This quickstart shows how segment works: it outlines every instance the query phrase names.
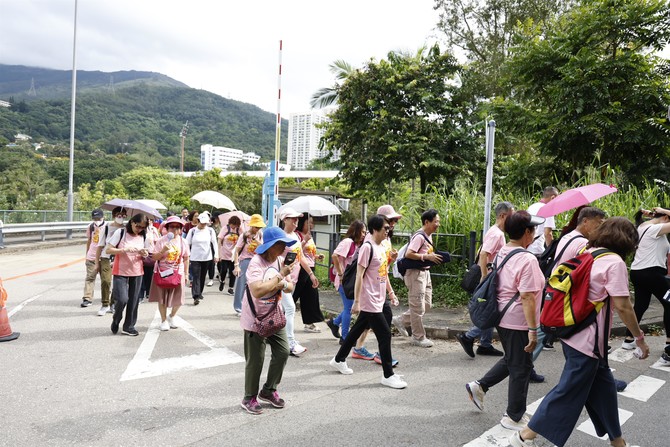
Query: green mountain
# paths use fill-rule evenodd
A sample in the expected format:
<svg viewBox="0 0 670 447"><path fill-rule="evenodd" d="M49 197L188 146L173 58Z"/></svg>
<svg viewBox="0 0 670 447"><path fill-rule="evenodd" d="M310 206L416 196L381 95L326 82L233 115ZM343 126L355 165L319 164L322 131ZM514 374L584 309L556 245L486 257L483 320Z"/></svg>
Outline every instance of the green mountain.
<svg viewBox="0 0 670 447"><path fill-rule="evenodd" d="M120 159L141 165L151 165L179 170L181 140L179 136L183 125L188 121L189 127L185 143L185 170L197 170L200 166L200 145L207 144L230 147L258 153L264 162L273 158L275 141L275 115L249 104L227 99L207 91L194 89L164 75L150 72L124 71L109 73L94 71L78 71L75 137L78 154L84 157L93 157L98 164L101 157L113 157L115 162ZM71 77L70 71L0 64L0 98L13 104L11 108L0 107L0 143L13 141L16 133L31 135L33 142L45 142L56 147L45 151L45 157L63 156L62 148L69 144ZM282 122L282 153L286 153L287 123ZM33 83L35 95L29 93Z"/></svg>

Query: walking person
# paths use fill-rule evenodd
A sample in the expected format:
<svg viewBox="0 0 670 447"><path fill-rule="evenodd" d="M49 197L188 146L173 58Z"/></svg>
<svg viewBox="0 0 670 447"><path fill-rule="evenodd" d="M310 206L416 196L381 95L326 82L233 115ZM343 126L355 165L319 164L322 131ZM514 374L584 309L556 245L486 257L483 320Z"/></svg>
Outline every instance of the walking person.
<svg viewBox="0 0 670 447"><path fill-rule="evenodd" d="M236 277L234 274L234 269L233 252L239 239L241 223L239 216L231 216L226 226L221 228L218 238L220 245L219 278L219 291L223 290L225 283L226 275L229 279L228 294L233 295Z"/></svg>
<svg viewBox="0 0 670 447"><path fill-rule="evenodd" d="M508 217L505 223L505 230L510 240L499 252L494 264L499 265L506 259L505 265L497 274L497 294L498 308L501 312L511 300L513 301L496 327L505 354L481 379L465 384L470 398L478 409L483 411L485 393L492 387L509 377L508 390L507 409L500 422L503 427L512 430L519 430L525 426L528 420L525 414L528 388L532 367L532 354L537 342L542 293L545 281L536 257L525 249L533 242L537 225L543 223L543 218L530 215L527 211L518 211Z"/></svg>
<svg viewBox="0 0 670 447"><path fill-rule="evenodd" d="M324 320L319 301L318 282L315 288L313 278L315 278L313 273L317 260L321 262L325 256L317 253L317 248L311 233L314 225L312 217L305 212L298 220L296 233L300 238L302 254L309 271L301 265L295 289L293 293L294 303L300 301L301 305L301 315L305 332L318 333L322 331L314 324Z"/></svg>
<svg viewBox="0 0 670 447"><path fill-rule="evenodd" d="M670 346L670 315L669 286L666 279L668 269L667 260L670 247L667 236L670 232L670 210L655 206L652 210L640 210L635 216L639 238L638 246L632 263L630 267L630 278L634 288L635 295L634 310L639 324L650 304L652 294L659 300L663 308L663 319L666 335L666 346ZM635 349L636 345L632 332L627 331L621 348L628 350ZM645 216L648 220L642 221Z"/></svg>
<svg viewBox="0 0 670 447"><path fill-rule="evenodd" d="M351 323L351 308L353 304L353 297L349 297L345 295L344 288L341 283L344 272L347 266L351 264L357 255L357 250L361 245L367 233L365 224L360 220L356 220L350 224L344 239L337 246L332 255L332 261L334 269L336 273L334 285L341 298L343 306L343 311L334 318L327 320L326 322L334 337L339 339L341 344L344 338L346 338L349 332Z"/></svg>
<svg viewBox="0 0 670 447"><path fill-rule="evenodd" d="M589 238L589 252L604 247L614 253L597 257L593 262L588 285L589 295L588 300L594 303L609 300L611 305L603 307L592 324L568 338L562 339L563 352L565 363L559 382L543 399L527 426L510 438L510 444L515 447L528 447L536 445L534 439L539 434L558 447L565 446L584 408L592 421L598 438L608 434L611 445L617 447L629 446L622 436L615 383L612 372L607 364L607 341L610 335L611 326L606 323L612 320L614 310L630 332L635 334L634 342L641 351L641 360L649 357L649 348L644 339L644 334L640 328L630 301L627 270L624 259L635 247L638 242L638 233L630 221L621 217L612 217L603 222Z"/></svg>
<svg viewBox="0 0 670 447"><path fill-rule="evenodd" d="M554 217L547 217L543 223L537 226L533 241L527 250L539 256L543 253L546 247L550 245L553 240L553 233L552 231L556 229ZM528 213L532 215L537 215L538 211L556 197L559 193L558 189L552 186L547 186L543 191L542 198L528 207Z"/></svg>
<svg viewBox="0 0 670 447"><path fill-rule="evenodd" d="M149 217L149 224L146 230L146 237L148 241L149 247L151 247L149 254L144 260L144 273L141 287L139 291L139 302L142 303L146 299L148 299L150 292L155 262L152 257L154 244L156 243L161 236L155 225L155 221L153 217Z"/></svg>
<svg viewBox="0 0 670 447"><path fill-rule="evenodd" d="M507 217L514 212L514 206L509 202L500 202L495 206L494 211L496 218L496 223L488 229L484 236L478 257L478 264L481 270L481 283L489 272L488 265L493 262L499 251L506 243L504 231L504 225ZM479 338L479 345L476 352L477 355L492 356L503 356L503 352L495 348L492 343L493 335L493 328L483 330L473 325L469 331L458 333L456 337L466 354L472 358L476 357L473 347L475 339Z"/></svg>
<svg viewBox="0 0 670 447"><path fill-rule="evenodd" d="M242 304L241 326L244 331L245 373L245 395L240 407L252 415L262 414L262 408L258 401L266 402L275 408L284 408L285 402L277 392L289 355L289 345L285 327L268 337L260 336L254 323L255 317L249 302L253 303L256 315L265 315L273 305L282 306L282 292L292 292L294 285L289 278L295 263L285 266L283 254L286 248L298 243L295 239L289 238L280 227L270 227L264 234L264 243L255 249L256 253L252 258L246 270L245 293L246 297ZM266 381L259 393L260 377L262 372L267 344L271 346L271 358Z"/></svg>
<svg viewBox="0 0 670 447"><path fill-rule="evenodd" d="M135 327L137 320L138 302L138 291L141 284L143 272L143 258L148 256L150 248L146 239L146 229L149 221L144 214L136 214L128 222L125 227L116 231L109 241L106 248L107 253L115 256L112 272L113 276L113 290L115 306L111 328L112 333L117 334L122 319L123 320L122 333L131 336L140 335ZM124 309L126 310L124 319Z"/></svg>
<svg viewBox="0 0 670 447"><path fill-rule="evenodd" d="M361 246L359 250L354 299L352 307L352 314L358 314L357 320L335 356L330 362L331 366L342 374L352 374L353 370L348 367L346 359L360 336L368 327L372 328L377 339L383 373L381 384L392 388L401 389L406 387L407 383L398 375L394 374L392 363L391 340L390 326L383 312L383 307L386 300L386 283L388 279L388 270L386 248L381 245L382 241L386 239L390 226L383 215L374 215L368 221L368 228L372 237Z"/></svg>
<svg viewBox="0 0 670 447"><path fill-rule="evenodd" d="M102 274L97 267L96 262L98 245L101 235L101 229L104 229L105 224L103 211L98 208L92 211L91 217L93 221L88 227L86 233L87 237L86 250L86 259L85 263L86 269L86 274L82 302L80 306L83 308L88 307L92 304L96 278L100 273L101 279L101 295L104 295L103 288ZM103 286L109 288L109 283Z"/></svg>
<svg viewBox="0 0 670 447"><path fill-rule="evenodd" d="M204 298L202 295L206 277L210 263L214 263L218 262L218 241L214 230L208 225L210 222L209 215L204 213L198 216L198 225L190 230L186 237L186 242L189 246L190 254L190 268L192 279L191 290L191 294L194 301L194 305L198 305Z"/></svg>
<svg viewBox="0 0 670 447"><path fill-rule="evenodd" d="M96 270L100 272L101 286L101 299L102 305L97 314L99 316L104 316L105 314L114 312L114 298L112 292L112 259L111 254L107 253L106 248L115 232L119 229L124 227L124 220L126 217L126 211L120 207L117 207L112 210L113 221L107 222L101 230L96 255Z"/></svg>
<svg viewBox="0 0 670 447"><path fill-rule="evenodd" d="M412 330L411 343L416 346L423 347L431 347L435 344L427 338L423 322L424 313L432 307L432 284L429 267L423 267L419 269L407 269L403 278L408 290L409 309L401 315L393 318L393 323L403 335L409 332L405 329L409 324ZM435 252L431 236L438 230L440 223L440 217L436 209L429 209L421 215L422 228L411 237L407 247L405 257L412 260L421 261L429 261L435 264L440 264L443 260L441 256Z"/></svg>
<svg viewBox="0 0 670 447"><path fill-rule="evenodd" d="M185 303L185 282L188 277L189 262L189 248L182 236L183 221L176 216L171 216L165 222L166 235L158 239L154 244L151 257L156 264L154 268L161 272L171 271L181 276L181 282L175 288L163 288L152 282L148 298L149 302L156 302L161 318L160 331L166 331L177 327L174 319L180 307ZM170 315L166 312L171 309Z"/></svg>
<svg viewBox="0 0 670 447"><path fill-rule="evenodd" d="M246 271L250 261L256 253L256 248L263 243L263 234L262 229L266 227L262 217L258 214L255 214L250 217L249 228L238 240L233 253L234 273L237 278L235 284L233 306L237 316L241 316L243 298L246 285Z"/></svg>

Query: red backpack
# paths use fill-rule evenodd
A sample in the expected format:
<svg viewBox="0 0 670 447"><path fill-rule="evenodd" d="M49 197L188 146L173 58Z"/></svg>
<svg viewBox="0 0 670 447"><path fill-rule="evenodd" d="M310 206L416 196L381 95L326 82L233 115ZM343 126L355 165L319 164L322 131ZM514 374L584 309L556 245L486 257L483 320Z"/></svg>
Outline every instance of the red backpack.
<svg viewBox="0 0 670 447"><path fill-rule="evenodd" d="M591 269L595 259L614 253L607 249L599 249L592 252L585 252L559 265L548 279L543 300L543 306L540 319L541 328L545 334L550 334L560 338L568 338L589 326L596 320L597 315L609 301L609 296L605 301L595 302L588 301ZM606 317L606 326L609 321L609 313ZM596 330L596 348L598 343Z"/></svg>

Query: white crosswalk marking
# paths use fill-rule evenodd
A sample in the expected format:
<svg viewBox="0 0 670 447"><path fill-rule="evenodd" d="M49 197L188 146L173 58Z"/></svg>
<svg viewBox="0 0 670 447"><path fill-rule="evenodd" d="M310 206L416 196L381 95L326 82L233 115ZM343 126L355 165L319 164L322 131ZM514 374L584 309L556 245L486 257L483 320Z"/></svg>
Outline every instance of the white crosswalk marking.
<svg viewBox="0 0 670 447"><path fill-rule="evenodd" d="M581 431L594 437L598 437L603 440L607 439L607 435L600 437L596 434L595 428L590 418L589 418L576 428ZM620 424L622 426L633 414L632 412L618 408Z"/></svg>
<svg viewBox="0 0 670 447"><path fill-rule="evenodd" d="M619 393L620 395L641 401L646 403L665 383L666 381L642 375L630 382L624 391Z"/></svg>
<svg viewBox="0 0 670 447"><path fill-rule="evenodd" d="M656 369L661 371L670 372L670 365L669 365L665 362L664 362L660 359L654 363L650 368Z"/></svg>
<svg viewBox="0 0 670 447"><path fill-rule="evenodd" d="M505 447L509 446L509 438L515 431L507 429L498 424L497 425L488 430L479 437L464 445L463 447ZM527 413L533 415L544 397L535 401L527 406Z"/></svg>
<svg viewBox="0 0 670 447"><path fill-rule="evenodd" d="M630 360L634 358L634 350L624 350L623 348L619 348L608 354L608 360L611 360L623 363Z"/></svg>

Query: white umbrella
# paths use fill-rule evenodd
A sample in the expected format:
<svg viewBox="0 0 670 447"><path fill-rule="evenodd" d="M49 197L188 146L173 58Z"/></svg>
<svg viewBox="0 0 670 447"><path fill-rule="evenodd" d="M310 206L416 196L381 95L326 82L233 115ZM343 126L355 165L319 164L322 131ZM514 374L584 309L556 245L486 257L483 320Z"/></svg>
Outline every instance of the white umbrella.
<svg viewBox="0 0 670 447"><path fill-rule="evenodd" d="M156 200L150 199L138 199L135 201L142 203L151 207L157 210L167 210L167 207L165 206L160 202Z"/></svg>
<svg viewBox="0 0 670 447"><path fill-rule="evenodd" d="M191 197L191 199L200 202L201 204L205 204L213 206L215 208L220 209L237 210L235 204L226 196L216 191L206 190L198 193Z"/></svg>
<svg viewBox="0 0 670 447"><path fill-rule="evenodd" d="M120 207L124 209L129 216L133 216L142 213L148 216L152 216L160 219L162 216L156 209L144 203L134 200L116 198L104 203L101 207L103 209L113 211L115 208Z"/></svg>
<svg viewBox="0 0 670 447"><path fill-rule="evenodd" d="M337 215L341 214L336 205L325 199L319 196L313 196L301 196L288 202L280 207L277 214L281 214L281 212L284 208L289 207L293 208L299 212L305 212L317 217L322 216Z"/></svg>

